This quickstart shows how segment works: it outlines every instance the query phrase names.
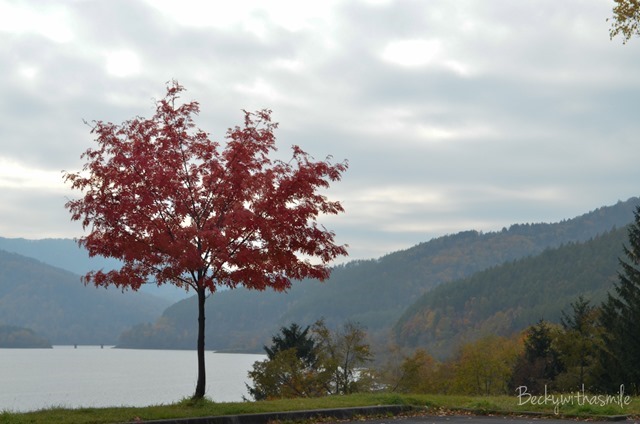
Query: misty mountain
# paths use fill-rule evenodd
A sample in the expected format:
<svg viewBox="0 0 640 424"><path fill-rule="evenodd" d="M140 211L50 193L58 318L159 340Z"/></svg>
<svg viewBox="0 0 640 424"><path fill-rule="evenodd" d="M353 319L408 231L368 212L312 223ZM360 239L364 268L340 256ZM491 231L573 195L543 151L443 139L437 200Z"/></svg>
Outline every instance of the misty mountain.
<svg viewBox="0 0 640 424"><path fill-rule="evenodd" d="M557 248L548 249L538 255L509 262L474 274L470 277L441 285L424 294L406 310L394 327L394 334L397 344L408 347L423 347L440 359L450 356L461 343L472 341L486 335L510 336L543 319L553 322L559 322L563 310L569 313L572 303L581 295L595 306L599 305L618 280L617 274L620 269L618 258L624 257L623 247L628 241L628 227L622 227L581 243L569 243Z"/></svg>
<svg viewBox="0 0 640 424"><path fill-rule="evenodd" d="M0 249L36 259L52 266L64 269L78 275L83 275L92 270L110 270L120 268L121 262L113 258L92 257L72 239L46 239L32 240L20 238L6 238L0 237ZM140 290L166 299L172 303L188 297L186 292L171 285L164 285L159 287L153 284L142 285Z"/></svg>
<svg viewBox="0 0 640 424"><path fill-rule="evenodd" d="M51 348L52 346L50 342L36 334L33 330L21 327L0 325L0 348Z"/></svg>
<svg viewBox="0 0 640 424"><path fill-rule="evenodd" d="M114 344L120 334L134 323L143 322L156 319L167 305L167 301L142 292L124 292L82 285L79 276L70 272L21 255L0 250L0 325L28 328L54 344Z"/></svg>
<svg viewBox="0 0 640 424"><path fill-rule="evenodd" d="M633 211L640 202L636 197L559 223L517 224L498 232L483 233L475 231L467 231L434 239L405 250L392 253L378 259L354 261L335 267L329 280L323 283L312 281L297 282L287 293L259 292L242 289L214 293L207 301L207 347L211 349L258 350L282 326L294 322L306 325L324 317L328 326L336 326L348 320L356 321L367 327L374 340L384 340L408 307L426 293L442 284L466 278L480 271L522 258L538 255L546 249L553 248L569 243L579 243L628 224L633 221ZM196 322L196 300L190 297L169 307L155 323L141 324L124 333L120 340L120 346L155 348L165 347L191 348L195 346Z"/></svg>

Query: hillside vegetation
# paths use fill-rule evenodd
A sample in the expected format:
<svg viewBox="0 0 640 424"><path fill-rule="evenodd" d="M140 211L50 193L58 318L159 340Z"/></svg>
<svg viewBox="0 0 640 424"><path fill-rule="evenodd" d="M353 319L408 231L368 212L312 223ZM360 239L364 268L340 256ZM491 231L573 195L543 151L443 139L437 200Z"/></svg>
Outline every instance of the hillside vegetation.
<svg viewBox="0 0 640 424"><path fill-rule="evenodd" d="M570 243L554 249L549 249L538 255L514 261L477 273L470 277L442 285L425 294L407 309L394 328L395 340L401 345L411 347L423 347L436 357L443 358L449 356L457 345L488 335L510 336L542 319L558 323L562 312L569 309L569 305L580 295L598 305L616 281L619 268L618 258L623 256L623 245L627 240L627 227L622 227L583 243Z"/></svg>
<svg viewBox="0 0 640 424"><path fill-rule="evenodd" d="M107 271L119 268L122 263L117 259L98 256L90 257L87 251L74 240L70 239L56 239L52 238L35 240L20 238L8 238L0 237L0 250L18 254L39 260L44 263L55 267L64 269L78 275L84 275L91 270L103 270ZM146 284L141 287L140 291L148 293L166 300L167 305L187 297L184 290L170 285L163 285L159 287L154 284Z"/></svg>
<svg viewBox="0 0 640 424"><path fill-rule="evenodd" d="M216 350L260 350L262 346L281 326L296 322L306 325L324 317L328 327L334 327L348 320L355 321L365 326L374 341L385 341L391 329L408 307L429 291L440 285L469 277L477 272L522 258L539 254L545 250L566 244L583 242L613 229L623 227L632 221L634 208L639 200L634 198L609 207L604 207L576 218L553 224L517 224L498 232L484 233L469 231L438 238L403 251L395 252L374 260L353 261L335 268L330 279L324 283L304 281L295 284L288 293L256 292L240 289L215 293L207 302L207 347ZM174 304L154 323L139 324L121 336L119 345L123 347L158 348L193 348L195 344L196 303L191 297Z"/></svg>
<svg viewBox="0 0 640 424"><path fill-rule="evenodd" d="M0 250L0 323L11 326L27 327L54 344L115 344L120 333L133 323L154 320L166 306L166 302L155 297L140 293L123 293L117 290L109 290L86 287L81 283L79 276L68 271L50 266L31 258Z"/></svg>

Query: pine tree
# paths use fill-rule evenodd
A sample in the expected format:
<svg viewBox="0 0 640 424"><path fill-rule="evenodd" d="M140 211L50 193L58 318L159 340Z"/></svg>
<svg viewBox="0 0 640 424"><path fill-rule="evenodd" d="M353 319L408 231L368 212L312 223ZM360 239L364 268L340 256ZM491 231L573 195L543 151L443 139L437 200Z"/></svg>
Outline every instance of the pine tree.
<svg viewBox="0 0 640 424"><path fill-rule="evenodd" d="M557 327L541 319L538 323L529 327L525 333L524 346L524 350L518 359L515 366L512 378L512 385L514 388L520 386L526 386L529 393L539 394L544 392L546 386L550 385L553 389L553 383L556 377L565 370L564 365L561 361L560 354L556 349L553 342L559 330Z"/></svg>
<svg viewBox="0 0 640 424"><path fill-rule="evenodd" d="M600 354L600 364L602 368L601 383L603 389L617 391L621 384L625 384L625 390L638 394L640 387L640 369L637 365L640 361L640 211L640 205L634 212L635 221L630 226L628 232L628 245L623 246L626 260L619 259L621 270L618 274L620 280L614 287L613 293L609 292L607 299L602 307L600 321L605 331L603 335L604 345Z"/></svg>
<svg viewBox="0 0 640 424"><path fill-rule="evenodd" d="M586 385L589 390L593 384L593 369L594 357L601 340L600 335L601 331L597 323L598 309L591 305L590 301L580 295L576 301L571 304L571 313L562 310L561 322L563 331L556 340L556 344L561 354L561 359L567 369L562 377L563 384L555 380L563 390L579 390Z"/></svg>
<svg viewBox="0 0 640 424"><path fill-rule="evenodd" d="M269 359L273 360L278 353L293 348L295 348L297 358L303 361L306 366L313 367L316 363L316 344L314 340L309 334L310 327L303 328L296 323L292 323L289 327L281 327L280 333L272 337L272 346L263 346Z"/></svg>

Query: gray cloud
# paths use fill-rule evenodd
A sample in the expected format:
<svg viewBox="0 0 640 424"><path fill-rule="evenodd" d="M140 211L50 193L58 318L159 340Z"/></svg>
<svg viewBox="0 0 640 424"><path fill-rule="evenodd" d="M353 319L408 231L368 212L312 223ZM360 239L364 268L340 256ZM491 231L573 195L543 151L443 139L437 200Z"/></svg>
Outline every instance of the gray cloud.
<svg viewBox="0 0 640 424"><path fill-rule="evenodd" d="M638 43L623 44L607 39L611 4L602 0L576 1L403 1L323 3L317 11L273 1L269 6L185 1L178 10L163 9L162 2L117 0L108 2L56 2L42 9L37 2L7 2L17 11L12 23L0 29L0 171L0 235L11 237L78 236L80 229L69 222L62 205L71 192L62 185L59 171L80 168L80 154L93 144L84 120L122 121L136 115L151 116L154 98L161 98L165 82L175 77L188 88L185 98L199 100L203 109L198 124L218 140L242 118L241 109L271 108L281 125L277 133L282 156L291 144L298 144L319 159L331 153L337 160L350 159L350 171L328 193L344 202L348 214L326 219L342 242L350 244L353 258L376 256L445 234L467 229L496 230L513 223L561 220L636 195L640 171L634 162L640 151L635 105L640 91ZM39 25L18 22L24 13ZM11 180L11 171L31 175Z"/></svg>

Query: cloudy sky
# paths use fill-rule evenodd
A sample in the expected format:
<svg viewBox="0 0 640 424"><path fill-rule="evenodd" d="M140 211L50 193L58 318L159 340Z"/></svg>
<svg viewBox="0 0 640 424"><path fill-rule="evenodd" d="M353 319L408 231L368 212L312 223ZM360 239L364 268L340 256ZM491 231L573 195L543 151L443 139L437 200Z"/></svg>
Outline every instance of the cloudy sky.
<svg viewBox="0 0 640 424"><path fill-rule="evenodd" d="M623 45L620 39L608 39L613 0L337 1L240 1L228 2L183 0L35 1L0 1L0 237L79 237L83 231L62 206L74 194L63 184L61 172L81 169L80 153L95 144L83 120L123 121L136 115L152 116L154 99L162 98L167 80L176 79L188 89L185 97L201 102L200 127L221 141L227 128L241 123L242 111L270 108L280 125L277 135L281 152L296 143L319 159L331 154L336 160L349 159L350 167L343 180L331 188L329 196L344 203L346 214L322 221L337 233L339 242L350 244L351 258L373 258L439 236L469 229L492 231L515 223L556 222L640 194L640 122L637 105L640 94L640 38Z"/></svg>

